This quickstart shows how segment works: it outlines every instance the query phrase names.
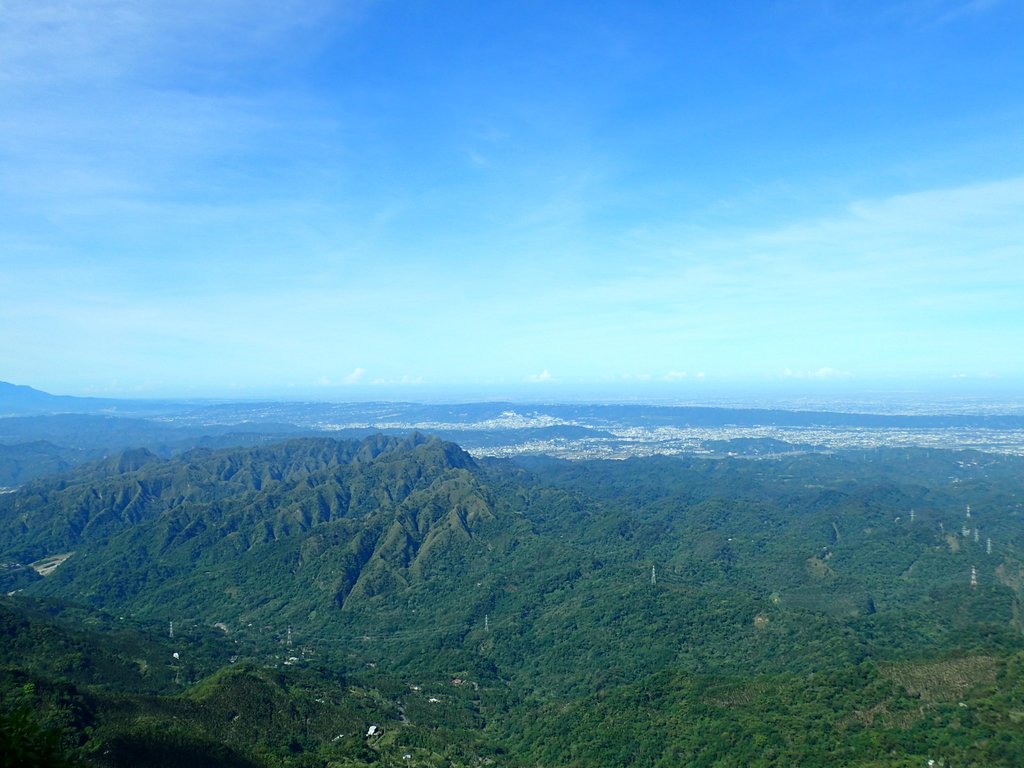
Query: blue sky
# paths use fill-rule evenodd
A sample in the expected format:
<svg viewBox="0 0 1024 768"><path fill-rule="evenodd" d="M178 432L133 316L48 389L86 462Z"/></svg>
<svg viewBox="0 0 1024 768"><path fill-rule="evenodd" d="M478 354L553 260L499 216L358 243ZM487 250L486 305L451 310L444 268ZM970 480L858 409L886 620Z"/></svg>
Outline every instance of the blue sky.
<svg viewBox="0 0 1024 768"><path fill-rule="evenodd" d="M908 0L904 2L349 2L4 0L0 13L0 379L70 394L245 396L270 393L343 398L601 393L695 397L725 389L1018 387L1024 377L1024 4L1008 0Z"/></svg>

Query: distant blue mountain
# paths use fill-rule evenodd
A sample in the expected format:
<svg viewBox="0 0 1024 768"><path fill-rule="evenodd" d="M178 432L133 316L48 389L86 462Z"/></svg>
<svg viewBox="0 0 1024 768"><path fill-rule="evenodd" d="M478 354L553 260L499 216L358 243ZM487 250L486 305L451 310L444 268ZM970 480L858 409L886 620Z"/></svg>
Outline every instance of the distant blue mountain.
<svg viewBox="0 0 1024 768"><path fill-rule="evenodd" d="M94 413L116 409L119 401L96 398L87 398L53 395L26 385L19 385L0 381L0 417L5 416L63 413Z"/></svg>
<svg viewBox="0 0 1024 768"><path fill-rule="evenodd" d="M170 414L194 407L194 404L183 401L103 398L54 395L29 386L0 381L0 417L23 416L36 416L60 414L101 414L121 416L131 415L139 417Z"/></svg>

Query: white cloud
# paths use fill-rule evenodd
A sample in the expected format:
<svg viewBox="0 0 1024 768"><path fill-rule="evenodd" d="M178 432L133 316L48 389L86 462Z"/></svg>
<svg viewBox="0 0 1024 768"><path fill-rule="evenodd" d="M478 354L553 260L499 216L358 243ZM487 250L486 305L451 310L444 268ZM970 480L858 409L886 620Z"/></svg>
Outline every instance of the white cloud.
<svg viewBox="0 0 1024 768"><path fill-rule="evenodd" d="M551 381L553 377L547 369L544 369L541 373L529 375L526 379L527 382L536 383L541 383Z"/></svg>
<svg viewBox="0 0 1024 768"><path fill-rule="evenodd" d="M794 370L790 368L785 368L782 374L784 378L807 379L836 379L847 378L851 375L849 372L837 370L828 366L810 370Z"/></svg>
<svg viewBox="0 0 1024 768"><path fill-rule="evenodd" d="M960 372L949 376L950 379L961 380L971 379L976 380L993 380L1001 378L997 375L989 372L974 372L972 373Z"/></svg>
<svg viewBox="0 0 1024 768"><path fill-rule="evenodd" d="M679 381L688 378L689 374L685 371L669 371L663 378L663 380L668 381Z"/></svg>
<svg viewBox="0 0 1024 768"><path fill-rule="evenodd" d="M376 378L371 382L377 386L418 386L425 384L425 379L421 376L414 376L406 374L398 378Z"/></svg>
<svg viewBox="0 0 1024 768"><path fill-rule="evenodd" d="M822 367L810 373L811 378L827 379L825 378L845 378L849 376L849 373L843 371L839 371L830 367Z"/></svg>
<svg viewBox="0 0 1024 768"><path fill-rule="evenodd" d="M367 370L361 367L357 367L345 377L344 382L347 384L355 384L360 382L364 377Z"/></svg>

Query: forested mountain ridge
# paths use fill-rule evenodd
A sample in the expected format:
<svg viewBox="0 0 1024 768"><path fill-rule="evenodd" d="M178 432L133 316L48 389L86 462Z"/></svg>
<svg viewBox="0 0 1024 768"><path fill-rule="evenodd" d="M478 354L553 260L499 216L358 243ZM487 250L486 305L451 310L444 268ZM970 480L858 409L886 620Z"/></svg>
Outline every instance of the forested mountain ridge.
<svg viewBox="0 0 1024 768"><path fill-rule="evenodd" d="M416 752L417 764L440 764L446 740L464 751L444 759L462 765L487 756L511 765L739 765L736 743L752 740L743 762L756 765L820 764L831 756L850 766L952 755L979 765L1012 765L1024 748L1013 713L1018 711L1024 580L1023 461L1011 457L923 450L849 452L762 460L657 458L591 462L474 460L455 445L416 435L348 441L298 439L252 448L193 452L171 459L133 451L0 496L0 561L35 564L3 571L10 591L75 600L160 627L172 621L185 651L211 632L222 635L233 655L261 666L290 664L351 674L408 714L390 732L395 738L429 740L434 758ZM389 759L390 749L376 742L360 760ZM963 744L943 736L955 721ZM986 715L965 719L958 702ZM692 735L702 721L706 740Z"/></svg>
<svg viewBox="0 0 1024 768"><path fill-rule="evenodd" d="M144 448L125 451L95 463L83 466L55 481L42 479L29 483L0 502L16 524L0 533L0 548L9 549L13 543L26 549L28 559L42 546L72 546L182 508L210 505L229 498L256 510L255 518L271 504L276 510L294 503L325 502L328 509L320 511L316 518L345 516L355 508L361 515L410 490L431 469L473 466L472 458L435 440L430 449L403 455L400 462L380 461L365 479L361 477L366 465L385 454L415 449L431 441L419 435L404 440L379 436L355 443L323 439L300 439L263 447L209 451L201 448L166 461ZM313 520L301 519L300 524L309 525Z"/></svg>
<svg viewBox="0 0 1024 768"><path fill-rule="evenodd" d="M0 499L0 516L6 522L0 540L7 560L26 564L44 557L74 552L46 581L44 592L63 595L72 583L77 592L100 604L142 596L147 591L162 590L176 578L194 579L196 565L209 566L209 584L230 570L244 583L267 578L257 564L262 556L294 558L291 574L329 551L335 578L314 577L318 592L333 591L333 601L342 606L351 593L375 593L386 582L422 575L431 554L443 540L471 536L471 528L493 515L473 472L475 461L455 446L415 435L406 439L379 436L353 443L314 438L289 441L267 448L196 451L166 462L145 451L131 451L76 471L56 483L38 481ZM192 590L178 590L183 601L194 603Z"/></svg>

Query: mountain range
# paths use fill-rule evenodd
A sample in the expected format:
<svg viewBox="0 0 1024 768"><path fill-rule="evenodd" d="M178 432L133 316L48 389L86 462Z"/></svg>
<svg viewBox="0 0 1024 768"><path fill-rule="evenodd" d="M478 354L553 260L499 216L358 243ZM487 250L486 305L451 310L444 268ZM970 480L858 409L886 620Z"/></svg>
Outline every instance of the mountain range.
<svg viewBox="0 0 1024 768"><path fill-rule="evenodd" d="M237 759L265 765L361 764L654 765L918 764L929 759L980 765L1012 765L1023 753L1021 671L1024 659L1021 459L989 454L908 449L797 455L767 460L654 457L621 461L477 460L453 443L416 434L345 440L301 437L232 448L196 448L166 457L138 448L31 481L0 497L0 560L6 609L51 638L68 633L68 624L30 611L34 600L96 618L96 638L121 625L174 654L174 681L155 686L166 699L139 700L138 665L96 680L28 659L18 667L50 685L76 685L95 700L76 737L76 755L101 765L136 754L162 717L183 716L177 700L226 701L217 686L261 690L287 712L318 706L315 680L347 680L336 706L377 720L335 742L288 715L258 750L213 724L199 725L195 741L179 733L167 754L213 755L219 743ZM109 696L119 689L135 703L130 717ZM125 745L104 758L96 740ZM205 703L189 717L218 720Z"/></svg>

